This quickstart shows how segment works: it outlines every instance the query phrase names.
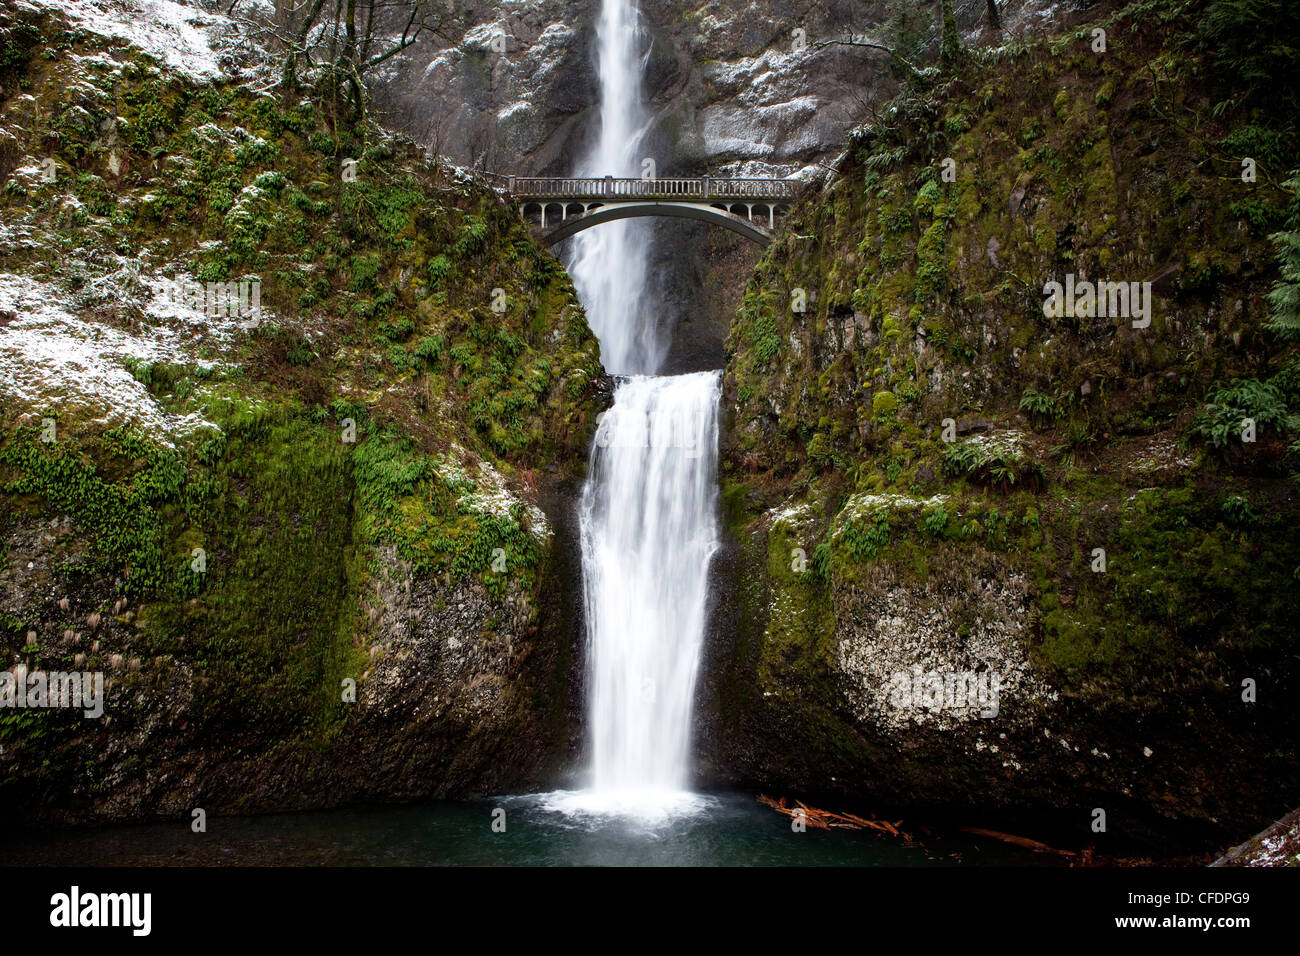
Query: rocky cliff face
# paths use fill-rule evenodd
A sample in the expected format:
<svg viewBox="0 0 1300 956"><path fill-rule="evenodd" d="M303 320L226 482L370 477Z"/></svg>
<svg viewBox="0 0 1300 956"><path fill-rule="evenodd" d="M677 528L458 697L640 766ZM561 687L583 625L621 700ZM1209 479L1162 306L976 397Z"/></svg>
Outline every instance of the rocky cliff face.
<svg viewBox="0 0 1300 956"><path fill-rule="evenodd" d="M871 25L870 7L778 1L648 6L648 93L657 115L646 146L660 173L810 174L808 194L751 276L758 251L702 226L668 223L654 251L660 303L678 329L669 372L727 364L726 518L730 529L702 687L702 768L708 781L996 818L1049 812L1060 830L1094 842L1097 808L1119 835L1250 828L1284 812L1297 784L1292 609L1299 550L1288 429L1300 402L1294 356L1260 328L1276 266L1268 234L1287 217L1281 181L1294 129L1259 102L1223 103L1214 51L1182 41L1196 17L1160 2L1126 13L1006 4L1012 33L1081 16L1080 29L1036 43L1009 42L905 88L870 55L817 42ZM161 65L131 45L81 32L43 0L0 18L0 647L9 671L100 671L109 679L102 721L51 708L0 714L0 801L8 812L64 820L136 819L532 788L550 781L575 748L579 687L571 494L607 390L596 347L562 268L480 184L425 160L426 147L489 168L556 175L571 170L591 128L593 2L468 4L450 39L394 59L378 93L386 116L420 137L419 147L301 100L265 95L218 78L245 59L205 48L178 18ZM1128 282L1130 314L1044 313L1044 283ZM208 308L209 282L258 283L260 312ZM957 7L967 40L980 34L980 3ZM1259 425L1256 442L1234 440L1245 417ZM1264 171L1254 183L1239 179L1243 155ZM1096 25L1112 37L1104 56L1090 47Z"/></svg>
<svg viewBox="0 0 1300 956"><path fill-rule="evenodd" d="M1300 559L1293 528L1298 503L1287 452L1287 416L1300 407L1293 353L1263 328L1276 264L1267 233L1286 217L1285 156L1267 145L1285 140L1288 117L1263 110L1210 114L1222 75L1210 52L1174 39L1184 22L1170 10L1168 23L1146 14L1110 15L1051 41L983 53L932 85L909 89L878 120L853 133L840 175L811 193L758 266L730 333L726 384L731 426L724 493L738 550L730 562L731 593L707 679L706 764L716 780L1009 819L1042 812L1081 843L1190 828L1236 833L1277 817L1294 800L1296 719L1284 704L1296 682L1287 594ZM1134 282L1150 308L1045 310L1051 282ZM1242 156L1267 153L1268 183L1241 180ZM1096 25L1119 37L1102 56L1088 42ZM1275 422L1248 443L1238 434L1246 418ZM1110 815L1109 839L1090 829L1097 808ZM1158 72L1175 49L1182 58L1175 76ZM1251 690L1267 681L1277 695L1271 703Z"/></svg>
<svg viewBox="0 0 1300 956"><path fill-rule="evenodd" d="M566 764L577 725L576 572L568 498L582 470L595 416L609 399L597 348L565 273L488 190L426 161L420 147L316 107L309 91L288 100L201 73L179 74L130 43L83 31L49 5L24 5L0 18L0 412L0 647L7 675L95 672L105 677L102 718L70 708L17 707L0 712L0 799L7 815L69 821L138 819L301 807L536 787Z"/></svg>
<svg viewBox="0 0 1300 956"><path fill-rule="evenodd" d="M713 0L702 4L675 2L642 4L641 15L647 41L645 93L654 113L646 153L661 174L772 175L810 174L842 150L845 135L870 105L885 103L898 86L885 54L829 43L847 36L880 38L894 12L888 4L813 0ZM377 88L381 106L402 126L461 164L529 175L570 175L594 129L599 93L594 39L601 0L474 1L448 14L438 36L430 35L386 68ZM1047 30L1073 14L1065 5L1038 2L1000 3L1005 30L1014 35ZM972 41L985 34L985 4L970 2L957 5L959 27ZM933 38L936 9L914 12L902 34L910 45Z"/></svg>
<svg viewBox="0 0 1300 956"><path fill-rule="evenodd" d="M646 94L655 114L646 152L661 173L712 169L721 174L742 169L796 171L815 157L837 149L852 118L844 114L860 85L849 82L860 70L859 58L836 49L816 49L817 38L859 27L865 11L848 4L746 4L718 2L696 8L681 4L650 4L642 12L648 47ZM600 0L545 3L470 3L446 29L451 43L433 37L387 71L379 91L381 99L406 126L461 163L526 174L566 175L572 172L594 128L599 92L594 43ZM797 29L814 38L810 44L793 35Z"/></svg>
<svg viewBox="0 0 1300 956"><path fill-rule="evenodd" d="M896 78L883 54L826 43L847 36L879 35L891 10L886 4L817 0L715 0L703 4L672 2L641 6L648 41L645 93L654 113L644 150L659 175L813 176L841 152L847 131L897 90ZM447 40L431 38L389 68L378 88L379 100L394 122L462 164L528 175L570 175L581 159L597 119L598 83L594 46L599 0L467 4L446 26ZM676 335L665 371L676 372L719 367L728 318L739 302L744 276L757 258L755 249L731 234L686 222L656 225L653 253L657 308ZM1041 31L1068 13L1058 3L1004 3L1004 24L1010 32ZM959 24L972 39L984 29L984 3L959 4ZM913 13L907 37L924 40L933 30L934 10Z"/></svg>

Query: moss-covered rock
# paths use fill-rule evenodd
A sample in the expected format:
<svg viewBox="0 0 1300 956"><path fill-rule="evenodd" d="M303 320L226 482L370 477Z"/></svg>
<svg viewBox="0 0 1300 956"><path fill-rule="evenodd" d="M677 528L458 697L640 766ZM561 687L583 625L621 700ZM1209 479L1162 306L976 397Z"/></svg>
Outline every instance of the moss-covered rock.
<svg viewBox="0 0 1300 956"><path fill-rule="evenodd" d="M960 812L965 819L1041 812L1078 843L1104 839L1089 829L1094 807L1112 812L1111 832L1132 835L1189 826L1222 833L1272 820L1295 800L1299 724L1287 702L1297 686L1292 597L1300 561L1297 494L1284 436L1300 403L1286 396L1297 356L1262 329L1275 265L1271 247L1242 213L1243 202L1282 211L1281 167L1248 184L1220 143L1248 121L1295 143L1294 116L1210 108L1208 55L1185 41L1187 9L1161 4L1108 16L1109 53L1092 53L1087 26L1051 42L980 51L936 87L910 89L852 136L838 172L805 196L757 268L731 328L726 383L730 439L723 467L738 608L718 645L704 761L724 781ZM1150 282L1152 314L1050 316L1047 282ZM970 675L1001 680L998 707L959 691ZM1238 434L1246 415L1258 420L1258 441L1243 444Z"/></svg>
<svg viewBox="0 0 1300 956"><path fill-rule="evenodd" d="M0 715L0 804L16 816L66 820L127 819L326 806L361 799L405 799L536 786L560 764L572 737L574 615L555 596L577 590L564 495L580 477L595 418L609 398L597 347L565 271L488 189L424 158L423 150L374 126L344 127L306 91L290 100L231 83L195 84L102 37L69 33L57 14L23 9L0 24L13 43L34 31L47 41L44 57L5 54L0 120L11 141L1 158L0 310L5 326L0 421L0 652L8 669L105 672L109 687L102 721L55 709Z"/></svg>

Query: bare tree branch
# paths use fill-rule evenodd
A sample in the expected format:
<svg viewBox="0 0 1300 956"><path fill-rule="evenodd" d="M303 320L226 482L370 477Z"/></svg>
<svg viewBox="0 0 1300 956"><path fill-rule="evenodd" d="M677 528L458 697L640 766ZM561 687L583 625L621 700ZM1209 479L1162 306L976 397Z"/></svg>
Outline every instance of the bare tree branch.
<svg viewBox="0 0 1300 956"><path fill-rule="evenodd" d="M849 35L841 39L827 40L815 44L815 48L821 48L834 45L868 48L882 51L911 78L920 79L920 73L915 66L896 51L888 46L865 39L860 39Z"/></svg>

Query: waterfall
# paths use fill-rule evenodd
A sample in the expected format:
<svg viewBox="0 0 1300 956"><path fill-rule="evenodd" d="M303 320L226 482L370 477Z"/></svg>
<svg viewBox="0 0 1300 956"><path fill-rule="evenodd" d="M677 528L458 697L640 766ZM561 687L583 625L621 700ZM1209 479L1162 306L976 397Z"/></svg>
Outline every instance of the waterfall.
<svg viewBox="0 0 1300 956"><path fill-rule="evenodd" d="M689 792L692 709L706 617L709 562L719 546L716 475L721 372L656 377L666 350L646 294L649 232L640 221L617 221L577 234L569 268L599 342L606 371L619 376L611 407L599 421L581 502L580 531L587 633L591 789L568 796L567 809L651 818L697 809L708 803ZM640 93L645 59L636 0L603 0L597 35L601 91L599 135L581 175L640 176L639 150L649 121Z"/></svg>
<svg viewBox="0 0 1300 956"><path fill-rule="evenodd" d="M590 649L590 715L594 790L614 794L619 801L650 802L688 788L692 706L705 622L709 563L719 544L716 509L717 411L720 395L719 371L668 377L633 377L619 384L614 405L600 420L582 504L581 525L584 595Z"/></svg>
<svg viewBox="0 0 1300 956"><path fill-rule="evenodd" d="M573 238L568 268L601 346L602 362L610 374L655 373L667 349L660 336L654 312L645 308L650 230L642 220L619 220L582 232ZM603 0L597 29L598 71L600 86L598 138L575 175L598 177L641 176L641 148L649 122L642 98L642 78L645 64L644 41L635 0Z"/></svg>

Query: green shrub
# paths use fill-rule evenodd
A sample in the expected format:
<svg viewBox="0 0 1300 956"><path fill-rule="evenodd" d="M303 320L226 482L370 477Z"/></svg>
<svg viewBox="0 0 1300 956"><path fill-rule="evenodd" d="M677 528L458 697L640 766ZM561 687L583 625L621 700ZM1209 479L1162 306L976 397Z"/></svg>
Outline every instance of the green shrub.
<svg viewBox="0 0 1300 956"><path fill-rule="evenodd" d="M1018 407L1039 419L1058 420L1064 417L1065 411L1060 402L1057 398L1031 389L1024 391Z"/></svg>
<svg viewBox="0 0 1300 956"><path fill-rule="evenodd" d="M441 283L446 278L450 271L450 262L446 255L440 253L428 261L426 268L427 273L431 281L436 285Z"/></svg>
<svg viewBox="0 0 1300 956"><path fill-rule="evenodd" d="M1267 128L1254 124L1248 124L1235 130L1218 143L1219 148L1229 156L1235 159L1246 157L1253 158L1264 171L1275 174L1280 170L1288 155L1287 143L1288 137L1281 131Z"/></svg>
<svg viewBox="0 0 1300 956"><path fill-rule="evenodd" d="M402 342L415 331L415 322L408 316L402 316L395 321L381 324L377 330L378 337L386 339L392 342Z"/></svg>
<svg viewBox="0 0 1300 956"><path fill-rule="evenodd" d="M1259 519L1252 509L1248 500L1240 495L1229 495L1222 503L1221 510L1227 522L1232 525L1243 528L1251 526L1257 523Z"/></svg>
<svg viewBox="0 0 1300 956"><path fill-rule="evenodd" d="M180 557L173 554L164 533L166 506L179 503L186 483L186 467L175 451L161 448L124 426L104 434L99 451L100 465L89 463L73 442L64 440L50 446L39 441L36 428L22 428L0 451L0 462L12 469L18 476L0 488L4 493L40 496L56 512L68 515L91 532L92 564L98 570L124 571L123 591L133 596L189 597L198 592L199 581ZM138 469L117 480L110 475L129 462ZM105 468L103 462L112 462L117 468Z"/></svg>
<svg viewBox="0 0 1300 956"><path fill-rule="evenodd" d="M485 249L488 232L487 222L472 214L467 214L458 229L453 249L458 258L465 258L473 255Z"/></svg>
<svg viewBox="0 0 1300 956"><path fill-rule="evenodd" d="M1208 441L1218 448L1224 448L1233 440L1239 438L1246 420L1253 420L1258 431L1270 430L1281 432L1289 430L1289 418L1285 400L1280 389L1271 382L1262 382L1256 379L1238 379L1212 392L1203 410L1192 423L1191 433Z"/></svg>
<svg viewBox="0 0 1300 956"><path fill-rule="evenodd" d="M754 371L762 371L775 358L780 348L780 341L774 320L764 312L754 318L748 329L747 336L755 351Z"/></svg>
<svg viewBox="0 0 1300 956"><path fill-rule="evenodd" d="M1037 486L1046 474L1040 462L1028 458L1015 444L995 438L973 438L945 445L941 457L941 466L945 474L987 484L1007 490L1016 485Z"/></svg>
<svg viewBox="0 0 1300 956"><path fill-rule="evenodd" d="M858 562L870 561L878 555L889 543L891 528L887 515L882 512L871 516L870 520L864 521L856 519L851 520L839 529L838 535L850 556Z"/></svg>
<svg viewBox="0 0 1300 956"><path fill-rule="evenodd" d="M1295 16L1289 0L1214 0L1197 19L1196 40L1212 64L1205 72L1208 82L1232 103L1243 89L1245 96L1266 103L1286 104L1293 99L1300 84L1300 20Z"/></svg>
<svg viewBox="0 0 1300 956"><path fill-rule="evenodd" d="M418 341L415 352L419 356L431 364L437 363L443 351L444 343L442 336L425 336Z"/></svg>
<svg viewBox="0 0 1300 956"><path fill-rule="evenodd" d="M942 196L939 186L933 179L924 184L918 192L913 204L913 207L917 213L924 215L933 215L935 206L941 201Z"/></svg>
<svg viewBox="0 0 1300 956"><path fill-rule="evenodd" d="M950 516L943 504L940 503L926 513L921 522L921 528L924 533L936 538L942 538L947 533Z"/></svg>
<svg viewBox="0 0 1300 956"><path fill-rule="evenodd" d="M353 256L351 260L352 278L350 289L355 292L362 292L373 288L382 261L377 257Z"/></svg>

